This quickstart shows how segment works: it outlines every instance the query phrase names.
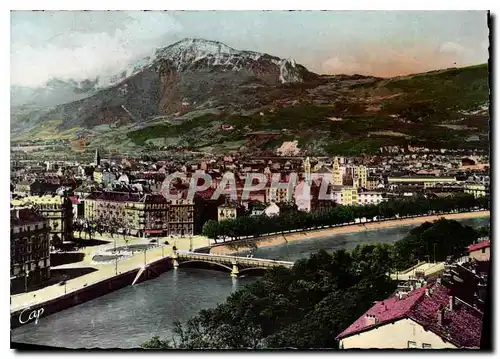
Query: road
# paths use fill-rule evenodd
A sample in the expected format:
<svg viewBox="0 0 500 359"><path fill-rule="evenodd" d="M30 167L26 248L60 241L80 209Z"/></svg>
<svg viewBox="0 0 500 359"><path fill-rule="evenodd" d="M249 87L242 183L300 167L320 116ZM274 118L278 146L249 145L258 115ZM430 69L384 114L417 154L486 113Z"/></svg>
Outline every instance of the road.
<svg viewBox="0 0 500 359"><path fill-rule="evenodd" d="M96 263L92 261L92 257L97 254L108 249L115 248L114 239L105 235L95 238L110 242L97 246L82 248L79 252L84 253L85 257L81 262L77 262L54 267L51 269L90 268L94 268L95 271L66 281L66 285L54 284L38 290L11 296L11 312L15 311L21 308L56 298L67 293L80 289L85 286L110 278L116 275L115 268L115 262L101 263ZM183 238L175 238L167 237L158 239L159 246L146 251L146 256L143 252L139 252L124 259L118 261L117 266L118 273L122 273L143 266L145 262L149 263L172 254L172 247L175 245L179 250L188 251L192 242L192 249L208 246L208 238L201 236L193 236L190 241L189 237ZM131 238L128 243L129 245L149 243L149 239ZM115 236L117 247L127 245L121 236ZM168 239L169 245L162 244Z"/></svg>

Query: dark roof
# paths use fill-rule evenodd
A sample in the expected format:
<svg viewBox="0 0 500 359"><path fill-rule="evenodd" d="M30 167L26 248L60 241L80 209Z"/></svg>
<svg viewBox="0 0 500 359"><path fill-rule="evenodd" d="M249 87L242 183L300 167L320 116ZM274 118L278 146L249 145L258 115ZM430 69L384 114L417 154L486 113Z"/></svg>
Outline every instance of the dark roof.
<svg viewBox="0 0 500 359"><path fill-rule="evenodd" d="M97 200L117 202L138 202L142 197L137 193L123 192L105 191L103 192L92 192L85 200Z"/></svg>
<svg viewBox="0 0 500 359"><path fill-rule="evenodd" d="M167 202L166 198L161 194L147 194L140 200L143 201L144 203L153 204L163 204Z"/></svg>
<svg viewBox="0 0 500 359"><path fill-rule="evenodd" d="M395 296L381 302L378 302L336 338L339 339L405 318L409 318L423 326L427 330L431 331L442 338L458 347L472 348L480 346L482 323L482 313L465 303L455 299L455 306L453 310L449 310L450 296L450 290L442 284L434 283L414 290L405 298L400 300ZM377 323L369 326L365 325L365 315L371 315L376 317ZM439 323L437 314L440 308L445 308L443 322ZM426 289L433 290L429 296L425 294Z"/></svg>
<svg viewBox="0 0 500 359"><path fill-rule="evenodd" d="M23 208L16 210L10 210L10 220L11 226L17 226L24 225L32 223L40 222L44 220L42 216L34 210L30 208Z"/></svg>

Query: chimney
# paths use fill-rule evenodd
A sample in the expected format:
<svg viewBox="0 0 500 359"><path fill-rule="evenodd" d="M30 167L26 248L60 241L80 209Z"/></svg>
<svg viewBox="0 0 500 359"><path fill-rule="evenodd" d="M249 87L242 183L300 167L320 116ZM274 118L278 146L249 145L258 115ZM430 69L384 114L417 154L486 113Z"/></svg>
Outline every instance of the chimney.
<svg viewBox="0 0 500 359"><path fill-rule="evenodd" d="M452 311L454 310L455 298L454 296L450 296L449 299L449 310Z"/></svg>
<svg viewBox="0 0 500 359"><path fill-rule="evenodd" d="M444 317L445 308L441 305L440 306L437 313L437 321L439 326L441 326L443 325Z"/></svg>
<svg viewBox="0 0 500 359"><path fill-rule="evenodd" d="M425 291L425 295L428 297L430 297L430 293L429 288L426 288Z"/></svg>
<svg viewBox="0 0 500 359"><path fill-rule="evenodd" d="M366 328L368 326L375 325L377 323L377 319L376 316L368 314L365 317L365 324Z"/></svg>

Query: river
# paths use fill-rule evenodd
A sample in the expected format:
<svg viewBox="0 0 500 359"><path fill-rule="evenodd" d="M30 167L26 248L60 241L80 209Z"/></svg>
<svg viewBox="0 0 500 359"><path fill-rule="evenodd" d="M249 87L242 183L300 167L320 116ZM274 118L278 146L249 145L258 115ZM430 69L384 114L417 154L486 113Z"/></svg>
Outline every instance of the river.
<svg viewBox="0 0 500 359"><path fill-rule="evenodd" d="M159 277L135 286L130 286L104 296L46 317L42 317L37 324L33 323L22 326L11 331L11 340L17 342L72 348L134 348L155 335L165 338L170 338L174 320L185 321L201 309L213 307L222 302L234 291L255 279L250 277L231 279L229 273L181 267L163 274ZM414 225L410 225L327 237L322 240L308 239L270 247L255 249L253 253L255 257L280 259L293 261L305 257L322 248L330 251L343 248L352 249L358 244L377 242L392 243L404 237ZM489 217L460 220L461 223L475 227L485 226L489 221Z"/></svg>

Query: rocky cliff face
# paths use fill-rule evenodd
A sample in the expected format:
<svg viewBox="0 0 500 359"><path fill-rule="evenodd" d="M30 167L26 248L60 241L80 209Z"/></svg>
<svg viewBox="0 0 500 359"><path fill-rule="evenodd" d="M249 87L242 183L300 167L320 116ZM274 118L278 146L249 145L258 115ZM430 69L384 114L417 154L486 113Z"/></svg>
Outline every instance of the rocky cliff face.
<svg viewBox="0 0 500 359"><path fill-rule="evenodd" d="M41 116L42 120L55 119L62 119L61 130L80 126L89 128L102 124L119 124L144 121L157 116L174 116L179 113L197 109L221 106L228 108L245 108L252 99L248 94L248 84L270 87L280 86L290 83L298 83L318 77L293 60L287 60L266 54L249 51L239 51L219 42L200 39L186 39L157 50L154 56L147 57L133 64L107 83L102 80L90 81L79 84L78 89L100 88L97 92L83 99L61 105ZM246 91L239 91L246 86Z"/></svg>

